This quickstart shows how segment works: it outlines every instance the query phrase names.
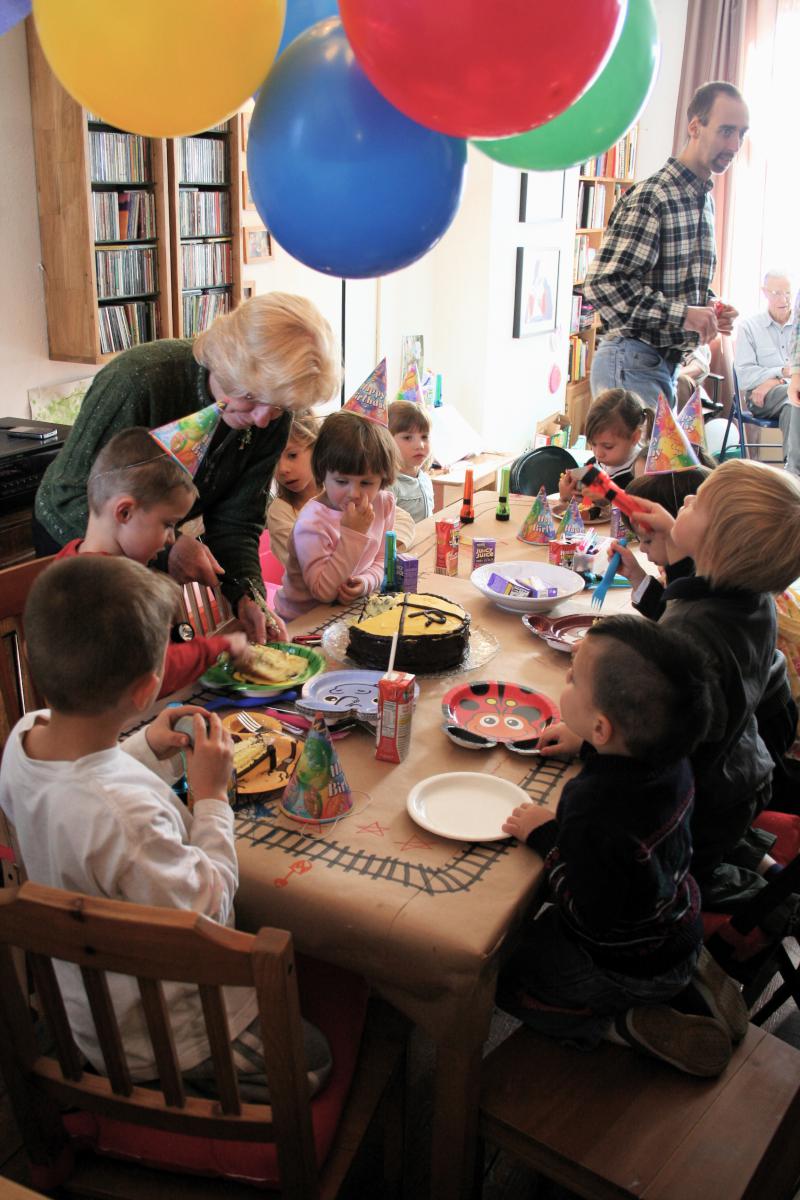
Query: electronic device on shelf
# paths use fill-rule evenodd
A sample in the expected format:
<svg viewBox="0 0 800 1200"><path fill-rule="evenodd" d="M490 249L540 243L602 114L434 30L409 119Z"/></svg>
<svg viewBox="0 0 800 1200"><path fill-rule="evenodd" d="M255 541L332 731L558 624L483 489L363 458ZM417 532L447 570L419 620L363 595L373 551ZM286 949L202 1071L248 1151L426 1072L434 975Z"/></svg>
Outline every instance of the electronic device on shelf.
<svg viewBox="0 0 800 1200"><path fill-rule="evenodd" d="M0 418L0 516L31 506L42 476L49 465L60 451L70 431L70 426L54 425L50 422L30 421L21 422L18 417ZM31 430L31 436L22 437L13 433L14 429L19 429L22 425ZM43 435L49 430L55 430L55 434Z"/></svg>

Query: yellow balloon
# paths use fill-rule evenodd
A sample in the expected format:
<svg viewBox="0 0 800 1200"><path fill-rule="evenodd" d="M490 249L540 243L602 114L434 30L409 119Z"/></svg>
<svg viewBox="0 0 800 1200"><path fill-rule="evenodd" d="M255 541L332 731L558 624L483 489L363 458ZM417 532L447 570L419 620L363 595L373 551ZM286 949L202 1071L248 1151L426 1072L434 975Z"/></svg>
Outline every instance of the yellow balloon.
<svg viewBox="0 0 800 1200"><path fill-rule="evenodd" d="M65 89L85 107L109 123L145 136L174 137L204 130L228 118L261 86L272 64L283 32L286 0L142 0L128 6L108 0L35 0L33 10L37 31L49 64Z"/></svg>

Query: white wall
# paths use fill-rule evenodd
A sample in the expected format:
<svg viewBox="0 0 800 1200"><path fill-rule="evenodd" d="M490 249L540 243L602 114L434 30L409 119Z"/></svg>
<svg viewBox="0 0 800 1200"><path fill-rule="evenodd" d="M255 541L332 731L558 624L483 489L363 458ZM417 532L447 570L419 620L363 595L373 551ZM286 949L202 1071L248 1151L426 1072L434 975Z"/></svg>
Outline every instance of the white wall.
<svg viewBox="0 0 800 1200"><path fill-rule="evenodd" d="M650 100L639 121L639 143L636 172L637 179L643 179L659 169L672 151L677 97L680 84L688 5L688 0L654 0L661 44L661 56L657 78Z"/></svg>

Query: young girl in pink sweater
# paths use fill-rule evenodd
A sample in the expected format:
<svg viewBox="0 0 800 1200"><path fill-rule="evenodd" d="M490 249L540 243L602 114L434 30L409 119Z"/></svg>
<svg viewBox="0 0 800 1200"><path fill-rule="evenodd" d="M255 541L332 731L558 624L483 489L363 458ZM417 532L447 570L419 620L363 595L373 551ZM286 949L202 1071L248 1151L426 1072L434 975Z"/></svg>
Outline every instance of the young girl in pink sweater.
<svg viewBox="0 0 800 1200"><path fill-rule="evenodd" d="M321 602L349 604L360 597L380 588L383 572L385 533L394 528L395 497L387 490L395 478L395 446L387 428L345 409L326 417L312 452L312 471L322 494L306 503L298 517L289 540L289 553L284 581L275 599L276 610L287 622L305 613Z"/></svg>

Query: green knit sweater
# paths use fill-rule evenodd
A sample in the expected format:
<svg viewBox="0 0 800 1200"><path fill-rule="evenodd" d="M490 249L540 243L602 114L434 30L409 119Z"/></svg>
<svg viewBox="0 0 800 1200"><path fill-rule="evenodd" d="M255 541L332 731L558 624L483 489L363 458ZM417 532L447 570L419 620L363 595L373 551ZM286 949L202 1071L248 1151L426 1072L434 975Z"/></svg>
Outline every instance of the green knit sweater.
<svg viewBox="0 0 800 1200"><path fill-rule="evenodd" d="M85 534L88 517L86 486L89 470L99 450L115 433L133 426L157 427L215 402L208 388L208 371L195 361L189 340L163 340L133 348L117 356L95 376L66 444L45 473L36 496L35 516L49 534L62 545ZM257 545L264 526L272 473L287 440L290 418L288 414L263 429L231 430L222 422L194 479L200 495L188 517L203 516L207 545L224 568L223 588L234 604L246 589L233 581L250 579L263 588Z"/></svg>

